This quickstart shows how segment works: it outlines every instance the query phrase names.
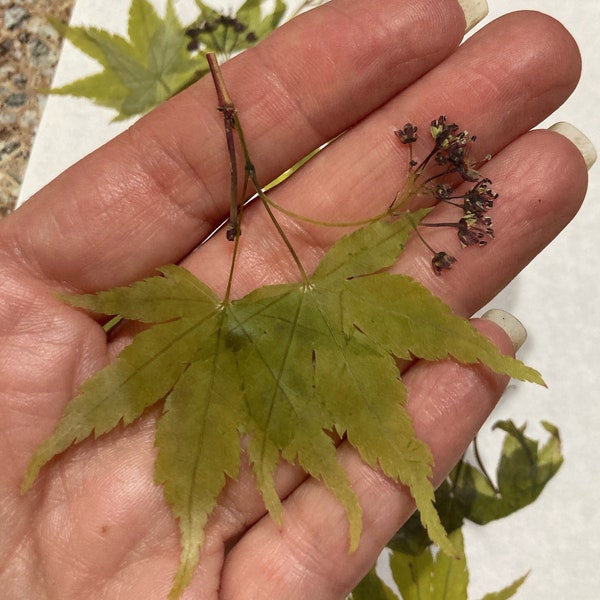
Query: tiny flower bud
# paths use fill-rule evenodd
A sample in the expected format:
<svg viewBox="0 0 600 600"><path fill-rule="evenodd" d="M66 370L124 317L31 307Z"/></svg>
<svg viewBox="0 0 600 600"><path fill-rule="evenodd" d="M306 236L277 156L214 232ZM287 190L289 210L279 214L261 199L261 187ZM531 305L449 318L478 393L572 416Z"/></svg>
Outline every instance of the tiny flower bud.
<svg viewBox="0 0 600 600"><path fill-rule="evenodd" d="M227 15L220 15L219 18L219 22L226 27L233 26L237 23L237 19Z"/></svg>
<svg viewBox="0 0 600 600"><path fill-rule="evenodd" d="M211 33L217 30L219 23L217 20L213 19L209 19L205 21L204 21L201 27L202 33Z"/></svg>
<svg viewBox="0 0 600 600"><path fill-rule="evenodd" d="M441 200L449 199L453 191L452 186L446 183L440 183L434 187L432 192L435 198Z"/></svg>
<svg viewBox="0 0 600 600"><path fill-rule="evenodd" d="M446 269L450 269L452 265L456 262L456 259L445 252L441 250L441 252L436 253L432 259L432 265L436 274L440 275L442 271Z"/></svg>
<svg viewBox="0 0 600 600"><path fill-rule="evenodd" d="M199 27L191 27L186 30L185 33L186 36L194 39L198 38L198 37L202 31Z"/></svg>
<svg viewBox="0 0 600 600"><path fill-rule="evenodd" d="M418 128L410 123L407 123L403 129L395 131L396 136L400 139L401 143L405 144L414 143L417 139L417 130Z"/></svg>

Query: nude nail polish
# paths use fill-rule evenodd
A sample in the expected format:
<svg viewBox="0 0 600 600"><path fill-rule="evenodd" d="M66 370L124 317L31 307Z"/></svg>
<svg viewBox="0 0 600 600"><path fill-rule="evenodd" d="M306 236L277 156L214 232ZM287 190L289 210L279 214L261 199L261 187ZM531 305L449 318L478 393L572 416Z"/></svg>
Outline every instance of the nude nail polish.
<svg viewBox="0 0 600 600"><path fill-rule="evenodd" d="M485 18L489 11L486 0L458 0L464 12L466 21L466 28L465 33L469 31Z"/></svg>
<svg viewBox="0 0 600 600"><path fill-rule="evenodd" d="M549 128L551 130L559 133L571 141L580 151L585 161L585 162L589 171L596 161L597 157L597 153L595 148L591 141L578 129L569 123L565 122L559 122Z"/></svg>
<svg viewBox="0 0 600 600"><path fill-rule="evenodd" d="M497 309L491 309L482 315L482 318L493 322L500 326L507 334L511 340L515 353L520 349L526 340L527 336L527 332L522 323L511 314L503 310Z"/></svg>

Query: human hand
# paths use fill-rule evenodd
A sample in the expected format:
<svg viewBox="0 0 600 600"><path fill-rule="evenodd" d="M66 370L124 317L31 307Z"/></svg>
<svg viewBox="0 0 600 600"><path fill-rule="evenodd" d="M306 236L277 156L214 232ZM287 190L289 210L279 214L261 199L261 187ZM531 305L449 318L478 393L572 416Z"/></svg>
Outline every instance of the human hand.
<svg viewBox="0 0 600 600"><path fill-rule="evenodd" d="M23 472L36 446L50 433L81 383L104 365L132 338L130 329L108 339L96 320L57 301L55 291L89 292L141 279L162 264L180 262L218 292L224 291L232 248L221 235L189 254L228 214L229 166L212 82L204 80L147 116L127 132L66 172L0 224L1 313L0 380L1 454L5 459L1 479L0 587L7 598L166 598L179 557L179 531L152 476L155 412L150 412L134 425L78 445L45 467L36 486L25 496L18 494ZM441 278L432 274L429 254L421 244L409 245L395 269L418 279L459 313L468 317L497 293L560 231L577 210L586 190L585 162L570 141L550 131L526 132L562 103L576 84L581 62L574 42L557 22L536 13L513 14L493 23L458 49L465 22L459 5L447 0L333 1L276 32L264 43L222 67L237 105L259 177L265 184L314 148L350 127L354 128L273 193L273 198L290 209L326 220L363 218L385 208L401 186L406 158L391 132L409 120L420 125L443 113L478 135L477 152L495 156L482 170L502 194L493 211L497 238L484 249L459 253L459 261ZM352 589L414 507L406 490L364 465L344 442L338 452L364 508L364 531L359 549L349 556L345 511L317 481L307 480L299 469L282 463L276 478L286 511L281 530L266 515L248 468L228 486L209 522L201 564L184 598L341 598ZM499 397L506 381L482 368L417 362L404 373L410 396L410 410L418 434L432 447L438 483L456 461ZM298 276L276 236L267 235L263 212L255 205L244 214L244 251L238 260L236 293ZM340 231L292 223L291 238L305 265L311 268ZM492 324L481 320L477 326L508 353L511 341ZM452 250L459 243L451 231L431 231L439 246Z"/></svg>

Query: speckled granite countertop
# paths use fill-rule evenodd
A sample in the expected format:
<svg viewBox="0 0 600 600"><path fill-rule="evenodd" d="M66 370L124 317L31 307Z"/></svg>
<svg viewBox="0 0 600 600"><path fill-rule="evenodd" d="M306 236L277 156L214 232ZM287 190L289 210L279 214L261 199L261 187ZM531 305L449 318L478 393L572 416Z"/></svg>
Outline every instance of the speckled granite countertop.
<svg viewBox="0 0 600 600"><path fill-rule="evenodd" d="M60 37L48 22L48 14L63 20L68 20L75 0L0 0L0 217L8 214L14 207L25 170L33 141L45 102L45 96L36 91L50 86L59 55L61 43Z"/></svg>

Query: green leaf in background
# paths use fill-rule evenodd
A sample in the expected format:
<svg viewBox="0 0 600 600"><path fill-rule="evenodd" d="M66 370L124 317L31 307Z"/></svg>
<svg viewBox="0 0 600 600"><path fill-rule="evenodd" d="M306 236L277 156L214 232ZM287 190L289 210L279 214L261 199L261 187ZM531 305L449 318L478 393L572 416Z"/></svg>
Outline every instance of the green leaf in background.
<svg viewBox="0 0 600 600"><path fill-rule="evenodd" d="M546 443L540 448L539 442L525 436L525 427L517 428L512 421L500 421L494 427L506 433L496 475L497 485L489 479L483 468L479 468L464 461L460 462L436 491L435 503L442 523L448 532L462 526L465 519L482 525L507 516L533 503L547 484L556 474L563 462L559 432L557 428L546 422L541 423L550 436ZM398 532L390 542L389 547L395 550L415 554L420 552L432 542L421 524L418 515L414 515Z"/></svg>
<svg viewBox="0 0 600 600"><path fill-rule="evenodd" d="M450 557L443 553L439 553L434 557L429 547L416 556L395 552L390 556L390 567L393 578L401 594L402 600L467 600L467 587L469 578L464 550L463 538L460 529L450 533L450 540L458 552L459 558Z"/></svg>
<svg viewBox="0 0 600 600"><path fill-rule="evenodd" d="M73 27L54 21L54 25L69 41L104 67L102 72L52 90L53 94L70 95L90 98L100 105L115 109L118 113L117 120L146 112L190 84L207 70L205 63L191 57L186 48L187 40L174 9L173 0L168 0L165 18L160 18L148 0L132 0L129 14L128 31L129 39L95 28Z"/></svg>
<svg viewBox="0 0 600 600"><path fill-rule="evenodd" d="M464 547L464 540L461 530L457 529L448 536L453 545L459 552L459 557L455 558L441 552L434 554L431 548L427 547L417 554L407 554L397 551L392 551L389 560L390 571L399 591L401 600L468 600L469 572ZM390 600L398 597L372 569L349 596L348 600ZM507 600L514 596L527 577L526 574L499 592L487 594L482 600Z"/></svg>
<svg viewBox="0 0 600 600"><path fill-rule="evenodd" d="M347 600L395 600L397 596L385 583L377 574L375 568L373 568L368 573L355 588Z"/></svg>
<svg viewBox="0 0 600 600"><path fill-rule="evenodd" d="M538 442L524 435L525 426L517 428L512 421L499 421L494 427L506 432L501 458L496 475L497 483L496 487L477 469L465 463L457 473L454 490L455 496L465 505L467 518L475 523L482 524L504 517L530 504L536 500L550 479L556 474L563 462L559 433L555 427L545 422L541 423L550 435L549 439L541 449Z"/></svg>
<svg viewBox="0 0 600 600"><path fill-rule="evenodd" d="M182 554L171 597L178 598L192 577L203 541L203 528L227 479L237 477L241 448L240 435L249 435L247 453L268 511L280 523L283 509L272 479L280 458L298 464L327 487L344 506L348 517L350 550L357 548L361 531L361 509L345 473L337 461L336 446L327 431L345 435L365 462L410 488L429 536L448 554L456 555L433 505L434 493L430 479L432 458L428 447L416 437L406 406L406 389L400 378L396 358L419 357L433 360L453 358L466 363L483 363L512 377L543 383L538 372L501 353L464 318L453 315L448 307L413 278L380 272L396 260L413 229L414 215L391 221L377 221L344 237L328 251L308 283L265 286L234 302L222 303L210 289L181 267L165 266L160 276L97 294L69 297L68 303L93 311L156 324L138 335L114 362L91 378L68 406L54 433L39 447L30 462L22 488L29 488L43 464L75 442L107 432L121 421L128 425L146 409L166 396L163 415L157 427L155 477L179 521L182 539Z"/></svg>
<svg viewBox="0 0 600 600"><path fill-rule="evenodd" d="M264 0L246 0L234 16L220 12L200 0L195 1L201 14L194 23L183 27L175 12L173 0L168 0L164 19L160 17L149 0L131 0L128 23L128 39L99 28L70 26L50 17L53 26L76 47L95 60L104 68L100 72L49 91L54 94L89 98L97 104L117 111L116 121L147 112L191 84L209 71L205 56L207 52L215 52L223 60L258 43L282 23L288 7L283 0L277 0L269 13L263 10ZM318 0L314 2L304 2L298 10L322 3Z"/></svg>
<svg viewBox="0 0 600 600"><path fill-rule="evenodd" d="M495 592L487 594L481 600L507 600L513 597L526 580L529 574L525 574L525 575L518 579L514 582L502 590Z"/></svg>
<svg viewBox="0 0 600 600"><path fill-rule="evenodd" d="M263 39L281 24L284 15L287 8L285 3L281 0L276 0L275 6L272 12L263 17L261 9L262 0L247 0L239 10L236 16L239 21L247 25L248 31L254 34L249 38L257 41ZM249 42L246 35L245 41L237 48L249 47L253 42Z"/></svg>
<svg viewBox="0 0 600 600"><path fill-rule="evenodd" d="M187 30L189 35L198 42L198 48L206 52L215 52L222 60L228 58L235 53L253 46L264 38L280 25L287 10L286 4L281 0L276 0L273 10L263 16L263 10L264 0L246 0L233 17L219 12L200 0L195 0L200 12L199 20Z"/></svg>

